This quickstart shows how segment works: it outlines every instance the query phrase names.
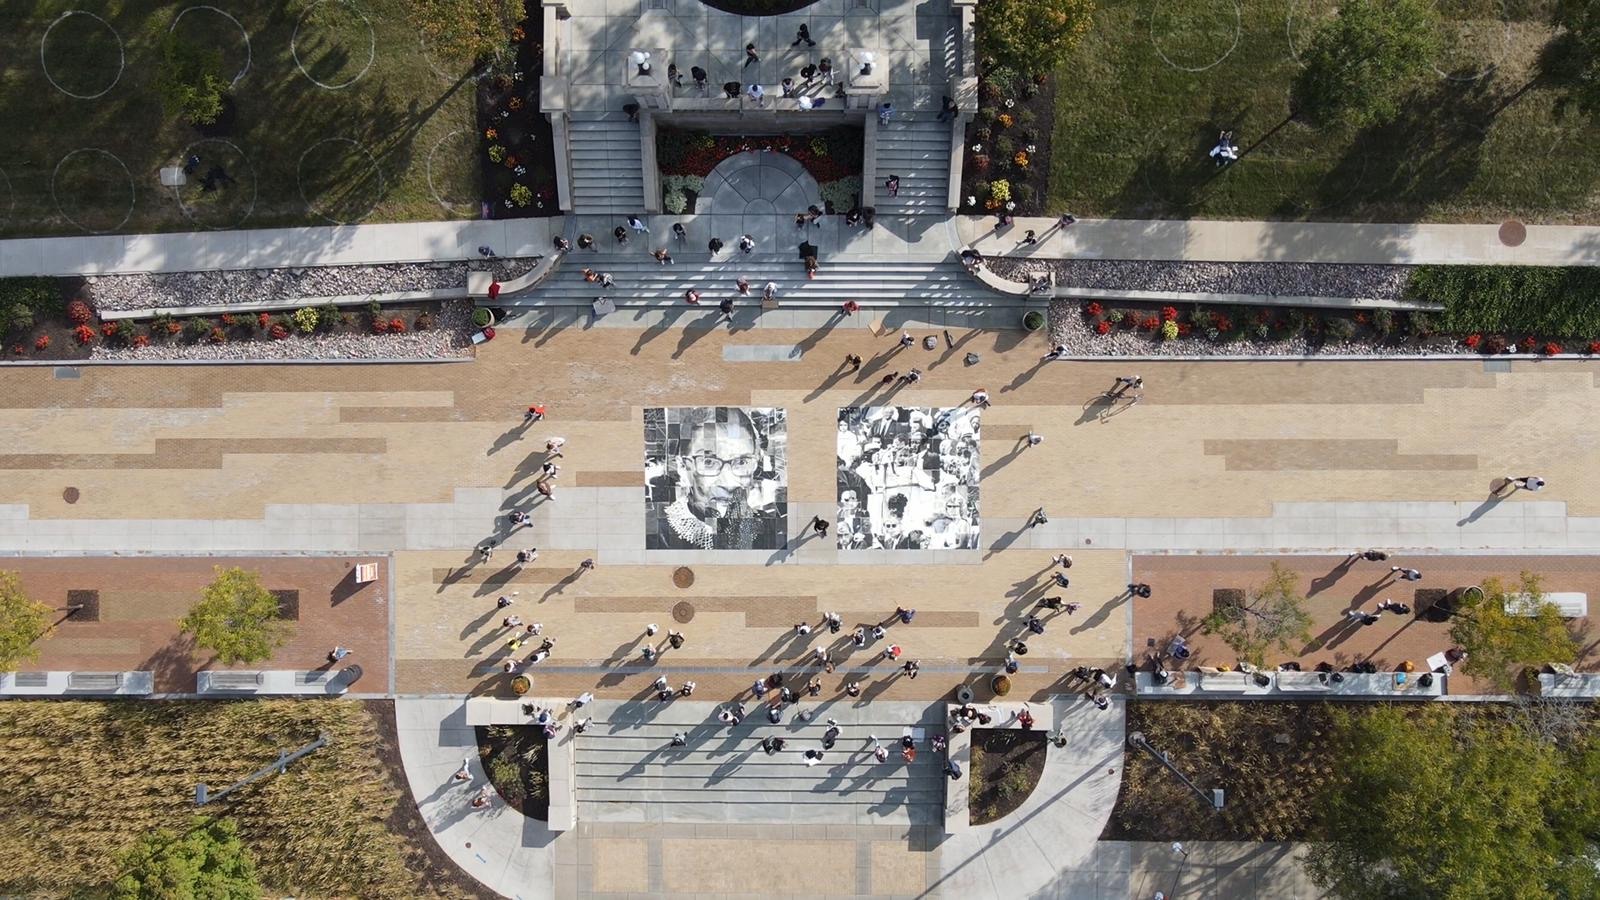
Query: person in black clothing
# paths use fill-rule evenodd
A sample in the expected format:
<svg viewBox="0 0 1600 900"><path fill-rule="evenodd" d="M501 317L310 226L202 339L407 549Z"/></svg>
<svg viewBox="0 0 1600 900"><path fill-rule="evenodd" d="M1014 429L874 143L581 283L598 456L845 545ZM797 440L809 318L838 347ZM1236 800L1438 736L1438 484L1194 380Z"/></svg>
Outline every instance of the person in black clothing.
<svg viewBox="0 0 1600 900"><path fill-rule="evenodd" d="M711 254L715 254L721 252L724 246L723 241L716 237L712 237L708 243L708 248Z"/></svg>
<svg viewBox="0 0 1600 900"><path fill-rule="evenodd" d="M691 76L697 88L704 92L707 86L708 74L704 69L698 66L691 66Z"/></svg>
<svg viewBox="0 0 1600 900"><path fill-rule="evenodd" d="M804 84L809 87L811 81L818 73L818 67L808 62L800 71L800 74Z"/></svg>
<svg viewBox="0 0 1600 900"><path fill-rule="evenodd" d="M723 88L724 93L727 99L738 100L742 86L739 81L729 81L724 83Z"/></svg>
<svg viewBox="0 0 1600 900"><path fill-rule="evenodd" d="M791 47L797 46L802 42L806 43L809 47L814 47L815 43L810 34L808 25L803 23L799 25L796 39L792 42Z"/></svg>

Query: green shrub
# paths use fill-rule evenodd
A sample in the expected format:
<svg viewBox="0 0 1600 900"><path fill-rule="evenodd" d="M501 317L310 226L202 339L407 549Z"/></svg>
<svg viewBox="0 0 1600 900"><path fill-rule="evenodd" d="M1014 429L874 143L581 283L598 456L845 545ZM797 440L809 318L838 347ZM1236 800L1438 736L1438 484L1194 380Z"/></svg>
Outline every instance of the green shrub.
<svg viewBox="0 0 1600 900"><path fill-rule="evenodd" d="M341 315L337 306L331 302L325 304L318 309L318 322L319 326L325 329L331 329L341 321Z"/></svg>
<svg viewBox="0 0 1600 900"><path fill-rule="evenodd" d="M1418 267L1411 275L1404 292L1407 299L1444 305L1440 324L1444 330L1463 333L1486 332L1535 333L1561 337L1592 338L1600 335L1600 269L1587 267L1469 266L1434 265Z"/></svg>
<svg viewBox="0 0 1600 900"><path fill-rule="evenodd" d="M532 201L533 197L531 189L522 184L514 184L509 192L509 198L516 207L527 207Z"/></svg>
<svg viewBox="0 0 1600 900"><path fill-rule="evenodd" d="M1341 340L1347 340L1353 337L1357 328L1353 320L1339 316L1328 318L1325 322L1325 333L1330 339Z"/></svg>
<svg viewBox="0 0 1600 900"><path fill-rule="evenodd" d="M519 802L526 795L523 787L521 766L515 759L502 756L496 756L490 759L487 771L489 779L501 795L509 802Z"/></svg>
<svg viewBox="0 0 1600 900"><path fill-rule="evenodd" d="M680 191L669 191L664 194L663 204L665 211L672 214L680 214L684 212L687 207L687 198L685 194Z"/></svg>
<svg viewBox="0 0 1600 900"><path fill-rule="evenodd" d="M295 328L302 334L310 334L317 328L320 316L317 309L306 307L293 312L293 320Z"/></svg>
<svg viewBox="0 0 1600 900"><path fill-rule="evenodd" d="M472 320L475 327L483 328L489 325L491 320L491 312L486 308L478 307L473 310Z"/></svg>
<svg viewBox="0 0 1600 900"><path fill-rule="evenodd" d="M1380 308L1374 311L1372 318L1373 326L1381 335L1386 336L1392 334L1395 329L1395 320L1393 311L1387 308Z"/></svg>
<svg viewBox="0 0 1600 900"><path fill-rule="evenodd" d="M209 336L212 328L212 323L208 320L202 317L192 317L185 324L185 330L189 337L193 339L198 340Z"/></svg>
<svg viewBox="0 0 1600 900"><path fill-rule="evenodd" d="M1012 186L1013 198L1020 204L1026 205L1032 203L1035 197L1035 192L1033 187L1025 183L1019 183Z"/></svg>
<svg viewBox="0 0 1600 900"><path fill-rule="evenodd" d="M0 279L0 337L12 331L22 331L33 327L41 317L45 317L64 309L64 296L53 279L35 277Z"/></svg>
<svg viewBox="0 0 1600 900"><path fill-rule="evenodd" d="M862 191L862 181L861 176L857 175L822 183L819 187L821 198L825 201L833 201L836 210L847 210L855 206L858 198Z"/></svg>
<svg viewBox="0 0 1600 900"><path fill-rule="evenodd" d="M213 47L201 47L184 41L171 31L161 39L161 59L158 64L157 85L166 114L180 116L195 126L214 123L221 114L231 85L223 73L223 55L220 49Z"/></svg>

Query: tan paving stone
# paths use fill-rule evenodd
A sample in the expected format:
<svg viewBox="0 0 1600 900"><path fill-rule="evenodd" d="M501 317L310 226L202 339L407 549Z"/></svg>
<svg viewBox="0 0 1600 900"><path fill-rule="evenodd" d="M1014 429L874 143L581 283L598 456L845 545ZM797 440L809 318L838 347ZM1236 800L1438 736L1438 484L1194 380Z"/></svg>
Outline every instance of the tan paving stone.
<svg viewBox="0 0 1600 900"><path fill-rule="evenodd" d="M873 895L911 895L920 894L926 889L926 876L927 854L909 850L904 842L873 841L870 846L870 885Z"/></svg>
<svg viewBox="0 0 1600 900"><path fill-rule="evenodd" d="M841 888L852 893L856 880L856 853L853 841L765 840L670 840L661 841L663 888L669 892L708 894L751 893L766 896L790 893L814 895ZM738 865L729 865L728 860L739 860Z"/></svg>
<svg viewBox="0 0 1600 900"><path fill-rule="evenodd" d="M599 893L644 893L649 890L648 841L643 839L599 838L591 841L593 891Z"/></svg>

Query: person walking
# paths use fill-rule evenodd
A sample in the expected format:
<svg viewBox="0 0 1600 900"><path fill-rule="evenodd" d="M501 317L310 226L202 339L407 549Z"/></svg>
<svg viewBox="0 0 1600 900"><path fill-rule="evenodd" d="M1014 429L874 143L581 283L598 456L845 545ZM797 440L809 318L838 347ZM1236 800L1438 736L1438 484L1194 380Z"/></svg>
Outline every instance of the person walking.
<svg viewBox="0 0 1600 900"><path fill-rule="evenodd" d="M1524 489L1534 493L1542 490L1546 483L1542 477L1536 476L1513 477L1508 475L1503 478L1507 485L1514 489Z"/></svg>
<svg viewBox="0 0 1600 900"><path fill-rule="evenodd" d="M724 317L725 321L729 322L731 327L735 302L730 296L719 301L719 309Z"/></svg>
<svg viewBox="0 0 1600 900"><path fill-rule="evenodd" d="M958 107L951 97L943 95L941 103L941 110L936 121L946 121L952 119L959 111Z"/></svg>
<svg viewBox="0 0 1600 900"><path fill-rule="evenodd" d="M627 216L627 225L635 232L644 233L649 234L650 230L644 222L638 216L632 215Z"/></svg>
<svg viewBox="0 0 1600 900"><path fill-rule="evenodd" d="M681 242L686 242L687 238L687 232L685 226L681 222L672 224L672 231L675 239Z"/></svg>
<svg viewBox="0 0 1600 900"><path fill-rule="evenodd" d="M1384 551L1376 549L1369 549L1365 551L1360 551L1351 555L1366 561L1387 561L1389 557L1388 553Z"/></svg>
<svg viewBox="0 0 1600 900"><path fill-rule="evenodd" d="M1146 583L1133 583L1128 585L1128 591L1130 595L1143 599L1147 599L1151 597L1152 593L1152 589L1150 585Z"/></svg>
<svg viewBox="0 0 1600 900"><path fill-rule="evenodd" d="M627 231L624 227L619 225L613 229L613 236L618 245L625 245L628 241Z"/></svg>
<svg viewBox="0 0 1600 900"><path fill-rule="evenodd" d="M755 248L755 239L749 234L744 234L739 238L738 245L740 250L745 253L751 253Z"/></svg>
<svg viewBox="0 0 1600 900"><path fill-rule="evenodd" d="M599 252L594 237L587 233L581 233L578 238L578 248Z"/></svg>
<svg viewBox="0 0 1600 900"><path fill-rule="evenodd" d="M895 113L895 109L891 101L886 100L878 106L878 116L880 123L880 127L886 127Z"/></svg>
<svg viewBox="0 0 1600 900"><path fill-rule="evenodd" d="M686 746L687 742L685 735L681 732L675 732L670 743L672 747L681 747Z"/></svg>
<svg viewBox="0 0 1600 900"><path fill-rule="evenodd" d="M902 654L902 648L896 644L892 644L883 651L884 658L892 661L897 660Z"/></svg>
<svg viewBox="0 0 1600 900"><path fill-rule="evenodd" d="M802 22L798 27L797 34L795 40L791 43L791 47L797 46L802 42L806 43L808 47L814 47L815 43L811 36L808 25Z"/></svg>
<svg viewBox="0 0 1600 900"><path fill-rule="evenodd" d="M1053 361L1066 358L1070 352L1065 344L1058 344L1048 353L1041 358L1041 361Z"/></svg>
<svg viewBox="0 0 1600 900"><path fill-rule="evenodd" d="M910 624L916 614L916 609L897 606L896 612L896 616L902 624Z"/></svg>
<svg viewBox="0 0 1600 900"><path fill-rule="evenodd" d="M1065 588L1070 587L1070 579L1063 572L1055 572L1052 576L1053 581L1060 587Z"/></svg>
<svg viewBox="0 0 1600 900"><path fill-rule="evenodd" d="M848 682L845 688L846 694L852 698L859 697L862 691L860 683L856 681Z"/></svg>
<svg viewBox="0 0 1600 900"><path fill-rule="evenodd" d="M1054 611L1059 611L1063 608L1064 602L1064 598L1057 596L1048 596L1040 599L1034 608L1042 608Z"/></svg>
<svg viewBox="0 0 1600 900"><path fill-rule="evenodd" d="M1048 523L1049 519L1044 509L1041 506L1032 512L1027 522L1027 527L1033 527Z"/></svg>
<svg viewBox="0 0 1600 900"><path fill-rule="evenodd" d="M685 643L685 636L680 632L673 630L669 630L668 635L668 642L672 649L680 649Z"/></svg>
<svg viewBox="0 0 1600 900"><path fill-rule="evenodd" d="M872 753L876 761L881 763L887 761L889 754L888 750L876 736L869 736L869 739L872 743L873 749Z"/></svg>
<svg viewBox="0 0 1600 900"><path fill-rule="evenodd" d="M524 419L525 424L531 424L539 422L545 417L546 409L543 405L536 404L528 406Z"/></svg>
<svg viewBox="0 0 1600 900"><path fill-rule="evenodd" d="M1018 246L1037 244L1036 232L1032 229L1027 229L1023 236L1018 242Z"/></svg>
<svg viewBox="0 0 1600 900"><path fill-rule="evenodd" d="M576 710L582 708L594 700L594 695L590 692L584 691L569 704L572 709Z"/></svg>
<svg viewBox="0 0 1600 900"><path fill-rule="evenodd" d="M836 721L831 718L827 720L828 726L824 733L822 740L822 746L824 750L833 749L841 730Z"/></svg>
<svg viewBox="0 0 1600 900"><path fill-rule="evenodd" d="M764 302L770 302L776 299L778 292L778 287L775 282L769 281L764 285L762 297Z"/></svg>
<svg viewBox="0 0 1600 900"><path fill-rule="evenodd" d="M824 84L831 86L835 84L835 76L833 67L830 58L825 57L820 59L817 67L818 72L824 80Z"/></svg>
<svg viewBox="0 0 1600 900"><path fill-rule="evenodd" d="M802 637L810 635L812 632L812 627L807 623L803 622L795 625L795 631L797 635Z"/></svg>
<svg viewBox="0 0 1600 900"><path fill-rule="evenodd" d="M897 197L900 184L900 177L896 174L890 174L886 180L885 187L890 197Z"/></svg>
<svg viewBox="0 0 1600 900"><path fill-rule="evenodd" d="M903 348L912 346L915 342L914 338L907 332L903 331L899 341L899 346Z"/></svg>
<svg viewBox="0 0 1600 900"><path fill-rule="evenodd" d="M336 663L349 655L351 651L347 648L342 646L336 645L327 655L329 663Z"/></svg>
<svg viewBox="0 0 1600 900"><path fill-rule="evenodd" d="M497 598L497 608L503 609L509 607L514 602L514 598L519 595L520 592L513 591L510 595L502 595Z"/></svg>
<svg viewBox="0 0 1600 900"><path fill-rule="evenodd" d="M671 265L674 260L666 248L659 248L652 251L652 255L660 265Z"/></svg>
<svg viewBox="0 0 1600 900"><path fill-rule="evenodd" d="M566 441L564 437L555 436L547 439L546 446L547 455L551 458L564 458L563 448Z"/></svg>
<svg viewBox="0 0 1600 900"><path fill-rule="evenodd" d="M1025 625L1028 631L1037 635L1044 635L1046 628L1045 624L1036 616L1030 615L1026 621Z"/></svg>
<svg viewBox="0 0 1600 900"><path fill-rule="evenodd" d="M826 612L824 615L824 620L831 634L838 634L842 629L842 618L835 612Z"/></svg>
<svg viewBox="0 0 1600 900"><path fill-rule="evenodd" d="M986 389L980 388L973 392L968 400L975 406L986 409L991 405L990 396Z"/></svg>
<svg viewBox="0 0 1600 900"><path fill-rule="evenodd" d="M688 305L699 305L701 300L701 296L700 292L692 288L685 290L685 300Z"/></svg>
<svg viewBox="0 0 1600 900"><path fill-rule="evenodd" d="M853 373L859 371L862 365L863 361L861 356L854 354L846 354L845 362L849 367L849 371Z"/></svg>
<svg viewBox="0 0 1600 900"><path fill-rule="evenodd" d="M920 668L920 662L916 660L908 660L903 664L902 669L907 678L915 680Z"/></svg>
<svg viewBox="0 0 1600 900"><path fill-rule="evenodd" d="M1397 573L1402 580L1411 581L1420 581L1422 578L1422 573L1418 570L1414 568L1405 568L1397 565L1391 567L1391 573Z"/></svg>
<svg viewBox="0 0 1600 900"><path fill-rule="evenodd" d="M863 646L867 643L868 639L865 627L858 627L852 635L852 641L854 645L858 647Z"/></svg>
<svg viewBox="0 0 1600 900"><path fill-rule="evenodd" d="M819 536L825 538L828 533L829 523L819 515L814 517L811 524L813 531Z"/></svg>
<svg viewBox="0 0 1600 900"><path fill-rule="evenodd" d="M753 43L747 43L745 47L745 59L742 68L746 68L752 64L758 63L760 58Z"/></svg>

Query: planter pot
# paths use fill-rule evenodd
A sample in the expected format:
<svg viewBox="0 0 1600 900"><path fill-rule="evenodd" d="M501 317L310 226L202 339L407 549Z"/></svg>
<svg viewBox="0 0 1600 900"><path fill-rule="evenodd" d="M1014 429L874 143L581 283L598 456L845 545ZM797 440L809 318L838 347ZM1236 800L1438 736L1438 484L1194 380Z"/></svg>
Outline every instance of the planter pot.
<svg viewBox="0 0 1600 900"><path fill-rule="evenodd" d="M996 696L1004 696L1008 694L1011 687L1011 682L1008 676L1002 674L994 676L991 681L991 688Z"/></svg>
<svg viewBox="0 0 1600 900"><path fill-rule="evenodd" d="M956 702L963 705L971 703L974 698L974 694L970 687L963 685L956 689L955 696Z"/></svg>
<svg viewBox="0 0 1600 900"><path fill-rule="evenodd" d="M496 318L492 310L485 307L476 307L473 312L473 323L476 327L481 328L492 326L495 322Z"/></svg>
<svg viewBox="0 0 1600 900"><path fill-rule="evenodd" d="M517 675L512 679L511 686L512 692L517 696L522 696L528 693L532 686L531 678L526 675Z"/></svg>
<svg viewBox="0 0 1600 900"><path fill-rule="evenodd" d="M1045 314L1038 310L1030 310L1025 312L1022 318L1022 326L1026 331L1035 332L1042 330L1045 326L1047 321Z"/></svg>

